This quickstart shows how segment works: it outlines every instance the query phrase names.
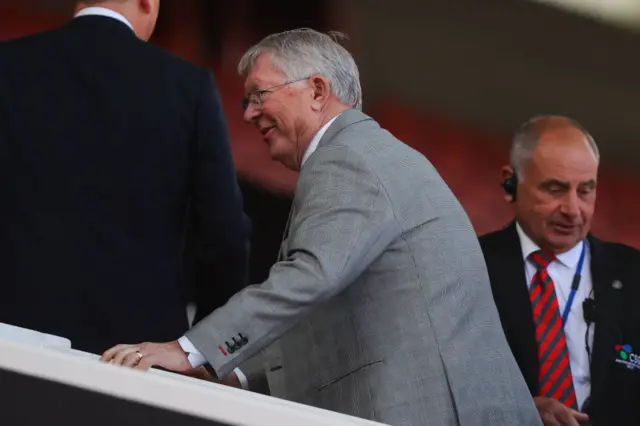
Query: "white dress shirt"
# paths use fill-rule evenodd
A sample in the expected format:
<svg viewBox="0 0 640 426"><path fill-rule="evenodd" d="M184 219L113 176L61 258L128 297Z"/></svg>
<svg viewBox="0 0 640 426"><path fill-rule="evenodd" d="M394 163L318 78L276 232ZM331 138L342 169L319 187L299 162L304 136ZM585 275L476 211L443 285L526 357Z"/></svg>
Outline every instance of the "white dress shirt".
<svg viewBox="0 0 640 426"><path fill-rule="evenodd" d="M313 137L304 154L302 159L301 166L303 166L310 156L315 152L317 148L319 143L327 130L334 121L338 118L340 114L338 114L327 122L323 126Z"/></svg>
<svg viewBox="0 0 640 426"><path fill-rule="evenodd" d="M188 354L188 360L194 368L201 366L207 363L206 359L189 340L186 336L182 336L178 341L183 350ZM314 136L308 146L304 154L301 163L302 167L308 159L316 150L320 141L331 124L338 118L339 114L338 114L327 122L323 126ZM243 389L249 389L248 381L246 377L239 368L235 368L234 371Z"/></svg>
<svg viewBox="0 0 640 426"><path fill-rule="evenodd" d="M112 18L117 20L125 24L133 31L133 26L124 16L119 13L107 8L99 7L89 7L81 10L75 16L76 18L86 16L103 16Z"/></svg>
<svg viewBox="0 0 640 426"><path fill-rule="evenodd" d="M580 408L590 393L590 364L585 342L585 335L587 331L587 326L583 314L583 301L592 295L592 281L590 263L590 253L587 245L581 276L581 280L570 310L565 327L565 333L571 368L578 406ZM547 269L549 275L554 282L556 295L561 316L563 314L566 306L584 242L580 243L570 250L561 254L556 255L557 260L551 263ZM523 258L525 259L525 272L529 289L536 271L536 267L527 259L530 254L540 249L525 233L518 223L516 226L521 245ZM593 323L589 329L589 344L592 348L594 327Z"/></svg>

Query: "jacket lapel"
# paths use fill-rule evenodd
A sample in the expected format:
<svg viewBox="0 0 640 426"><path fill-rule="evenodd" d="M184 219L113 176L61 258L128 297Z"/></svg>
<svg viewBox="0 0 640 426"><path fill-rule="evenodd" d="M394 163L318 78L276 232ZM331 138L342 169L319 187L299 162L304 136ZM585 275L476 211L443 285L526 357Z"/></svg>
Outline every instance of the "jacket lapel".
<svg viewBox="0 0 640 426"><path fill-rule="evenodd" d="M496 233L490 247L483 247L489 270L495 300L498 307L503 328L513 353L530 390L533 395L538 394L538 367L537 346L533 316L526 279L525 268L520 242L514 222L503 230Z"/></svg>
<svg viewBox="0 0 640 426"><path fill-rule="evenodd" d="M621 315L624 310L619 307L624 306L622 294L625 294L614 286L614 282L621 277L615 276L615 267L616 259L610 259L603 243L590 235L588 238L591 258L591 269L594 293L594 298L596 305L596 316L594 338L591 363L591 387L593 400L601 399L598 390L602 390L610 368L613 366L614 346L621 343L621 330L620 325L622 321Z"/></svg>
<svg viewBox="0 0 640 426"><path fill-rule="evenodd" d="M286 243L288 239L293 217L295 213L295 197L290 208L289 216L284 229L281 244L277 261L279 262L285 260L287 251Z"/></svg>
<svg viewBox="0 0 640 426"><path fill-rule="evenodd" d="M353 124L372 119L360 111L355 109L350 109L341 113L335 121L331 124L322 137L318 145L321 146L328 143L340 132L347 127ZM286 260L287 250L287 241L294 218L296 214L296 202L297 194L294 194L294 198L287 223L284 230L280 249L278 257L278 261Z"/></svg>
<svg viewBox="0 0 640 426"><path fill-rule="evenodd" d="M368 120L372 120L372 118L358 110L354 109L350 109L341 113L335 121L331 124L322 137L318 145L321 146L329 142L336 137L338 133L339 133L347 127L353 124Z"/></svg>

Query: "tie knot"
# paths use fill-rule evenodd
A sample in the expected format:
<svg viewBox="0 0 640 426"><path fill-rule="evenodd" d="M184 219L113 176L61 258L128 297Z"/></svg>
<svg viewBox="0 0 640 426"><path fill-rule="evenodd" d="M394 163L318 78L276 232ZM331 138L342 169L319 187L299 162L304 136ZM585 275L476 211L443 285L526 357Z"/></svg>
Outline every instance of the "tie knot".
<svg viewBox="0 0 640 426"><path fill-rule="evenodd" d="M554 254L543 250L539 250L534 252L529 255L529 259L535 267L539 270L545 270L551 262L555 260L556 258Z"/></svg>

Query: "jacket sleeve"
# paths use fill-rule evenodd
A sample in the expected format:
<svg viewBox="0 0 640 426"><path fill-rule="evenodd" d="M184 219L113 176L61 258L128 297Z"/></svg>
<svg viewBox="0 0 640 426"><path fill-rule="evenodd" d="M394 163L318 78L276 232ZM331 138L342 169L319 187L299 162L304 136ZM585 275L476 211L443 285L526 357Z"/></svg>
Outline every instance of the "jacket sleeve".
<svg viewBox="0 0 640 426"><path fill-rule="evenodd" d="M337 295L355 280L400 234L400 228L395 219L390 202L381 184L359 156L344 148L334 148L316 152L301 173L294 205L295 211L286 243L287 251L285 260L274 265L267 280L263 284L250 286L236 295L225 305L203 320L188 333L187 337L206 358L220 378L271 343L300 321L315 307Z"/></svg>

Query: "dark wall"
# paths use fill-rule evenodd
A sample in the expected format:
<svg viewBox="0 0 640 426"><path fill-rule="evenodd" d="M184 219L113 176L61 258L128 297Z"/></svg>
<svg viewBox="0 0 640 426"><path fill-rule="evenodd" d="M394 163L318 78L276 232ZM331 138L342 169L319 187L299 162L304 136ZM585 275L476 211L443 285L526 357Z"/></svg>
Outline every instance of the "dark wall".
<svg viewBox="0 0 640 426"><path fill-rule="evenodd" d="M216 61L220 60L223 49L223 44L230 42L224 37L237 22L234 15L241 14L246 21L241 23L251 30L251 38L257 41L263 37L273 33L301 27L309 27L320 30L326 30L327 22L324 4L327 0L322 0L311 3L297 0L281 0L266 2L262 0L242 0L242 7L246 8L246 13L238 9L238 3L225 0L198 0L198 9L201 14L202 35L204 39L203 52L208 58Z"/></svg>
<svg viewBox="0 0 640 426"><path fill-rule="evenodd" d="M637 103L640 98L640 34L608 26L592 20L531 2L507 0L352 0L346 3L359 41L358 58L365 94L365 103L391 95L423 108L443 112L464 122L492 129L502 130L507 135L528 117L542 113L562 113L578 119L593 133L601 148L604 164L626 163L638 174L636 166L640 161L640 123Z"/></svg>

